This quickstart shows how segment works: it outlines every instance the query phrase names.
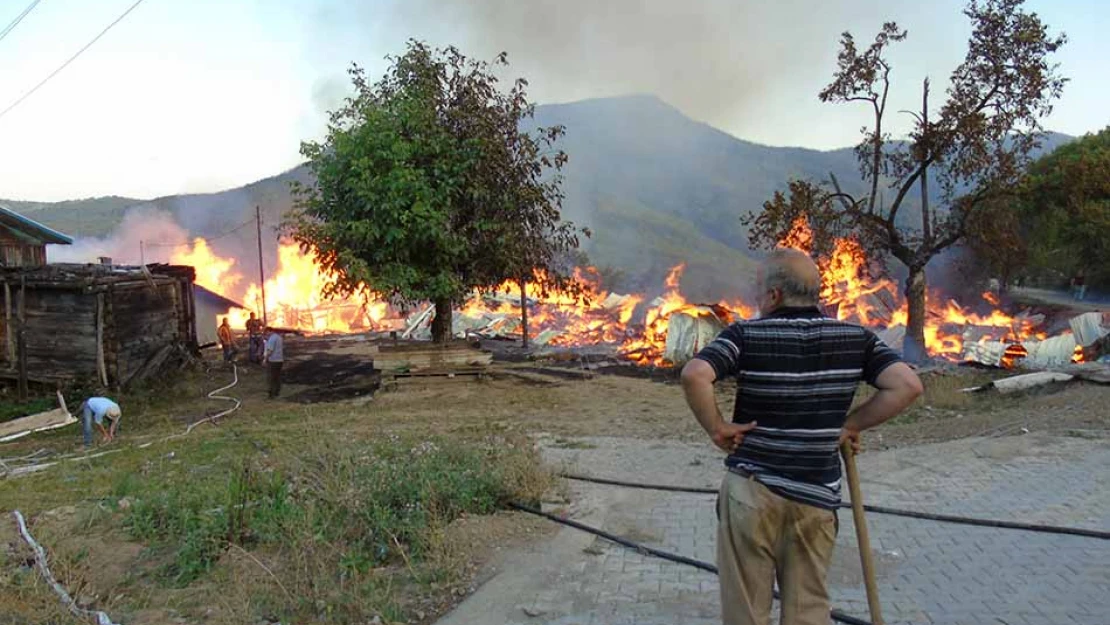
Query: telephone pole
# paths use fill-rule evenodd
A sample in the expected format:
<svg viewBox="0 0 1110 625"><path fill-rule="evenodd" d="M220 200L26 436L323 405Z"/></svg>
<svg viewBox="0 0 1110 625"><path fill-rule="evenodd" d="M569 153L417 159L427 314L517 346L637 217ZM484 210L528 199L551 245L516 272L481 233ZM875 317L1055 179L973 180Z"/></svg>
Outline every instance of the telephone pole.
<svg viewBox="0 0 1110 625"><path fill-rule="evenodd" d="M260 206L256 205L256 219L257 235L258 255L261 297L261 308L262 318L264 326L268 326L265 289L265 280L263 258Z"/></svg>

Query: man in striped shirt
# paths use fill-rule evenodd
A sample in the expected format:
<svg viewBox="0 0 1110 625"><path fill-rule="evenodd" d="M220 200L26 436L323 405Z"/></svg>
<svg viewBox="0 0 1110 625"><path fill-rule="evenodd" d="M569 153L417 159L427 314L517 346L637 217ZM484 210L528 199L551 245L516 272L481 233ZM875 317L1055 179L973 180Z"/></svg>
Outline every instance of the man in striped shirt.
<svg viewBox="0 0 1110 625"><path fill-rule="evenodd" d="M839 441L848 440L858 449L859 432L886 421L908 407L923 391L918 377L895 353L866 328L825 317L817 307L822 277L810 257L792 250L775 250L760 269L760 319L732 324L682 369L682 383L688 404L714 443L728 454L719 501L718 561L723 620L726 625L768 625L775 579L782 595L782 625L826 625L829 621L830 604L825 581L837 531L836 509L840 501ZM737 378L738 390L731 423L725 421L714 398L713 383L728 376ZM879 389L869 400L851 411L854 396L861 380Z"/></svg>

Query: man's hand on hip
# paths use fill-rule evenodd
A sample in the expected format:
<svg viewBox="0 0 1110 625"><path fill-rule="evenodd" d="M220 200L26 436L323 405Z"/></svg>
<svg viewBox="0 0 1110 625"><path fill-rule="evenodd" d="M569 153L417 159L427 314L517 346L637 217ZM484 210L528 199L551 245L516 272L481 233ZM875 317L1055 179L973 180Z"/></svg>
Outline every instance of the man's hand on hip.
<svg viewBox="0 0 1110 625"><path fill-rule="evenodd" d="M711 435L711 439L719 448L728 453L733 453L741 444L747 432L757 427L755 421L744 424L726 423L721 423Z"/></svg>

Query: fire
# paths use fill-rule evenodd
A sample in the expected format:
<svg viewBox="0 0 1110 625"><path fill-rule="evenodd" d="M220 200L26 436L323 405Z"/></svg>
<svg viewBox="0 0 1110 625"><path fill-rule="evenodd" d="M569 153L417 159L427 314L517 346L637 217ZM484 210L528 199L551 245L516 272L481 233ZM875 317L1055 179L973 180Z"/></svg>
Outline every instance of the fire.
<svg viewBox="0 0 1110 625"><path fill-rule="evenodd" d="M699 304L689 302L681 293L680 282L685 266L681 264L669 270L660 296L649 302L643 294L620 295L604 289L599 272L593 268L575 268L569 289L543 289L546 275L538 272L524 286L523 298L528 310L530 336L539 344L561 346L612 345L629 360L642 365L669 366L663 355L672 316L678 313L727 323L754 315L754 308L740 301ZM268 324L315 333L397 329L407 324L388 302L366 290L367 297L328 299L323 294L335 277L322 269L315 255L285 241L279 245L277 266L262 286L245 278L236 259L219 257L205 239L199 238L174 252L171 262L196 266L198 284L246 305L261 316L264 296ZM829 315L878 330L905 328L908 316L905 300L893 280L876 275L864 249L856 239L841 238L834 240L830 257L817 260L822 276L821 296ZM1029 355L1023 341L1046 337L1036 329L1038 320L1005 314L995 293L982 293L983 305L974 310L930 291L926 299L925 342L929 354L955 360L965 354L965 342L1002 341L1008 345L1001 363L1009 367ZM512 337L521 335L521 284L507 281L493 289L471 295L455 312L458 336L469 332ZM806 219L797 219L780 244L811 254L815 237ZM228 316L233 325L242 329L250 313L245 309L233 309ZM1077 348L1073 361L1082 361L1083 351Z"/></svg>
<svg viewBox="0 0 1110 625"><path fill-rule="evenodd" d="M303 252L295 243L283 242L279 245L277 270L265 282L265 299L266 321L272 326L312 332L349 332L368 329L380 329L390 312L388 303L372 296L364 302L358 297L347 300L329 300L323 297L324 288L335 278L320 268L314 255ZM196 284L242 303L252 309L232 309L226 316L233 327L244 328L251 311L262 317L263 290L257 282L251 282L244 288L239 286L247 282L237 269L235 260L218 256L203 238L196 238L191 245L178 248L171 257L171 263L193 265L197 271Z"/></svg>
<svg viewBox="0 0 1110 625"><path fill-rule="evenodd" d="M908 315L904 298L893 281L885 277L870 277L868 257L857 240L850 238L837 238L830 258L817 259L823 282L821 296L830 314L841 320L851 321L875 329L883 329L907 325ZM977 328L981 340L1004 340L1020 346L1021 341L1045 337L1044 333L1038 333L1032 321L1011 316L999 309L1000 303L995 293L982 293L983 301L994 308L986 315L976 314L952 300L946 300L935 293L928 293L926 297L925 343L928 354L957 359L964 353L963 330L969 327ZM813 233L806 218L800 217L794 221L790 230L780 241L780 246L813 253ZM1010 365L1025 355L1015 348L1003 362Z"/></svg>
<svg viewBox="0 0 1110 625"><path fill-rule="evenodd" d="M233 259L223 258L216 255L212 250L205 239L199 237L194 240L191 248L185 246L176 250L171 260L172 264L189 265L196 269L196 283L207 289L221 294L232 292L241 281L243 277L237 272L232 273L232 269L237 262Z"/></svg>
<svg viewBox="0 0 1110 625"><path fill-rule="evenodd" d="M631 360L640 364L659 366L667 366L671 364L662 358L671 316L676 313L682 313L693 316L715 316L724 323L732 323L736 316L745 318L753 316L755 309L741 302L728 302L722 301L712 306L701 306L689 303L680 292L679 283L686 265L680 264L670 270L664 282L665 291L646 312L643 332L639 335L632 337L621 346L621 352Z"/></svg>
<svg viewBox="0 0 1110 625"><path fill-rule="evenodd" d="M571 278L574 290L545 289L542 285L548 276L540 270L525 285L525 296L529 309L529 333L534 337L545 333L554 334L546 343L554 345L573 346L606 343L618 343L624 340L632 316L643 298L637 295L616 295L601 289L599 276L595 268L575 268ZM487 294L475 293L456 313L465 317L476 318L505 315L519 322L521 295L520 282L506 281ZM519 334L521 330L517 326L512 334Z"/></svg>

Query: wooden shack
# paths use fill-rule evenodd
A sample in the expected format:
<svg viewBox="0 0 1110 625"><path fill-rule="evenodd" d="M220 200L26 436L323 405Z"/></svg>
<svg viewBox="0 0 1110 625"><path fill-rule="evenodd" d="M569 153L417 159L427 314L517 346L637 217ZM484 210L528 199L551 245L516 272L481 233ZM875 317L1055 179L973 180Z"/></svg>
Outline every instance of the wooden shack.
<svg viewBox="0 0 1110 625"><path fill-rule="evenodd" d="M54 264L31 268L0 268L0 297L4 298L0 322L0 377L50 383L85 379L112 388L123 387L156 373L175 353L196 349L195 310L193 286L196 271L190 266L151 265L144 267L125 267L106 265Z"/></svg>
<svg viewBox="0 0 1110 625"><path fill-rule="evenodd" d="M73 244L73 239L65 235L0 205L0 267L38 267L46 264L46 244Z"/></svg>

